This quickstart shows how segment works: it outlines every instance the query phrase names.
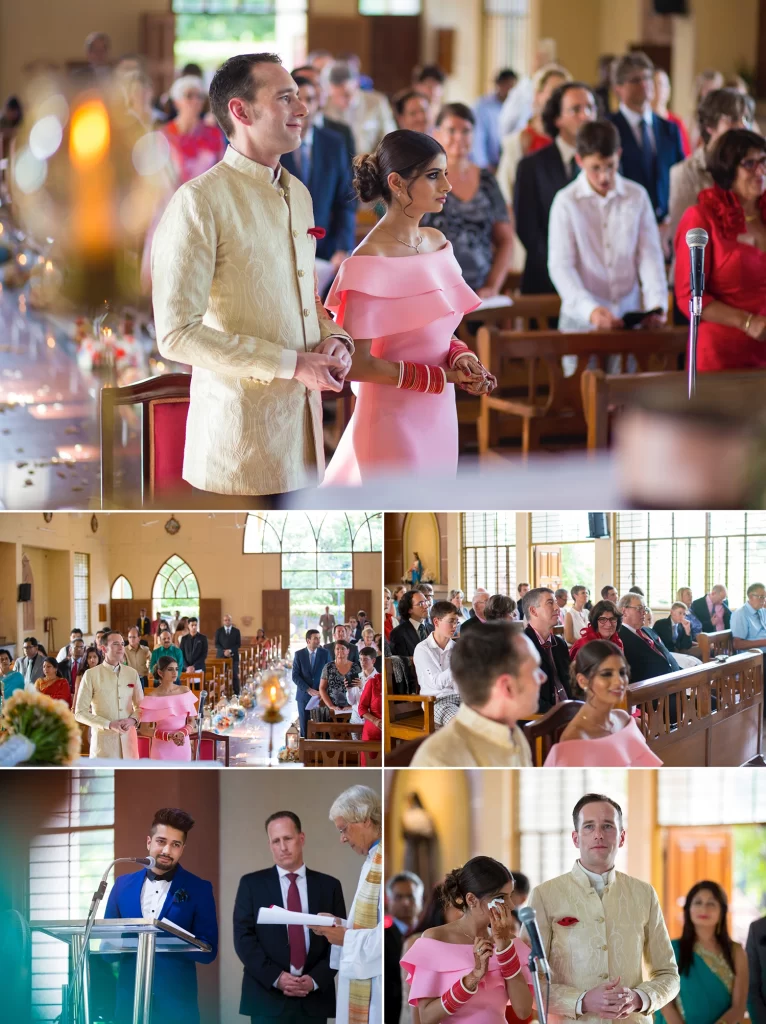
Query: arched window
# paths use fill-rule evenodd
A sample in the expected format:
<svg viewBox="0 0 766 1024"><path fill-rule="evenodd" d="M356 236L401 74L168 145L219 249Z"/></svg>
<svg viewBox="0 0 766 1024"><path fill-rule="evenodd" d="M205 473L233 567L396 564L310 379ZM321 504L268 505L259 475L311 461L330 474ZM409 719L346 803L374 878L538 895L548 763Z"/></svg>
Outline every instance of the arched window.
<svg viewBox="0 0 766 1024"><path fill-rule="evenodd" d="M111 593L112 600L127 599L133 599L133 591L131 583L124 575L120 575L113 583Z"/></svg>
<svg viewBox="0 0 766 1024"><path fill-rule="evenodd" d="M152 592L154 616L165 613L170 614L177 610L184 616L199 614L199 587L197 579L189 565L179 555L173 555L161 567L155 578Z"/></svg>
<svg viewBox="0 0 766 1024"><path fill-rule="evenodd" d="M363 512L281 512L251 513L247 518L244 540L244 554L280 553L282 566L282 588L287 589L300 589L351 588L353 584L353 553L382 551L382 514Z"/></svg>

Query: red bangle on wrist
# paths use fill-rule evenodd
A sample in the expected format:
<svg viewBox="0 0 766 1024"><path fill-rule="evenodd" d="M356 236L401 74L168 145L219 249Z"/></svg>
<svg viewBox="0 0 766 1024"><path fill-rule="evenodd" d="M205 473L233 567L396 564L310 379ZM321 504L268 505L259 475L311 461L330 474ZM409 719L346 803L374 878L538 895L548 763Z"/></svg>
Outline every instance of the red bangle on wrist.
<svg viewBox="0 0 766 1024"><path fill-rule="evenodd" d="M441 1000L442 1005L445 1011L449 1015L453 1015L460 1007L466 1004L475 993L468 990L460 979L446 992L442 995Z"/></svg>
<svg viewBox="0 0 766 1024"><path fill-rule="evenodd" d="M412 390L420 393L439 394L443 392L446 385L446 373L442 367L430 366L426 364L419 364L402 361L400 365L400 370L397 388L404 390Z"/></svg>
<svg viewBox="0 0 766 1024"><path fill-rule="evenodd" d="M496 953L496 956L500 966L501 976L507 980L514 977L520 972L521 968L520 960L512 941L506 949Z"/></svg>
<svg viewBox="0 0 766 1024"><path fill-rule="evenodd" d="M467 353L472 354L471 350L468 345L455 338L452 338L450 344L448 354L448 365L450 369L453 369L456 361L463 355Z"/></svg>

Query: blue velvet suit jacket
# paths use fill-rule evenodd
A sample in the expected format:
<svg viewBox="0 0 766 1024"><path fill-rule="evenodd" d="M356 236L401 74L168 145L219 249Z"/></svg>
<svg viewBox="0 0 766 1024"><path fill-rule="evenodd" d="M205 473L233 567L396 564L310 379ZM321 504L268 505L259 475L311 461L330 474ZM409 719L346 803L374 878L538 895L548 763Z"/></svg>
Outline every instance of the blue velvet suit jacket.
<svg viewBox="0 0 766 1024"><path fill-rule="evenodd" d="M316 256L327 261L339 250L350 253L355 247L355 229L356 203L352 187L352 169L346 144L340 134L326 127L314 127L309 177L304 183L310 192L313 204L315 224L327 232L325 237L317 241ZM296 174L296 164L292 152L282 156L281 162L291 175Z"/></svg>
<svg viewBox="0 0 766 1024"><path fill-rule="evenodd" d="M198 1024L196 963L211 963L217 957L218 935L215 901L211 883L191 873L179 865L173 878L164 904L157 918L165 918L211 945L211 952L185 953L181 954L163 953L156 955L153 988L152 1019L168 1024ZM115 882L108 901L105 918L142 918L141 891L147 872L143 869L120 877ZM121 954L117 993L117 1019L121 1024L132 1019L136 955Z"/></svg>

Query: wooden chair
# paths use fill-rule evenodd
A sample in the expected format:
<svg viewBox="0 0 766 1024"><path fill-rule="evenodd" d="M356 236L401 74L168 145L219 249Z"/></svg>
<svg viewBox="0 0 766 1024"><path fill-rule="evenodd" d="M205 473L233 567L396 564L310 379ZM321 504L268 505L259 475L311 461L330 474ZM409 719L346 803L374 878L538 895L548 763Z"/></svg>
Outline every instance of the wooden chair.
<svg viewBox="0 0 766 1024"><path fill-rule="evenodd" d="M392 750L394 740L406 741L423 738L435 732L434 713L435 697L417 693L399 694L393 692L393 676L389 659L385 660L384 670L385 688L383 706L383 731L386 755Z"/></svg>
<svg viewBox="0 0 766 1024"><path fill-rule="evenodd" d="M654 395L660 388L682 409L687 403L687 376L685 372L655 372L621 375L608 375L601 369L583 371L582 377L582 396L587 424L587 445L590 450L608 447L612 417L647 395ZM733 371L698 375L697 384L697 401L712 402L721 407L734 410L749 406L755 409L761 409L766 388L766 371L751 370L746 372Z"/></svg>
<svg viewBox="0 0 766 1024"><path fill-rule="evenodd" d="M225 767L229 767L230 763L230 737L227 735L220 735L216 733L208 731L203 731L201 737L202 746L200 760L218 760L219 749L219 744L222 745L223 759ZM190 742L192 750L192 760L195 760L196 756L197 735L190 736Z"/></svg>
<svg viewBox="0 0 766 1024"><path fill-rule="evenodd" d="M721 655L732 656L736 653L734 647L732 630L728 629L714 632L700 632L694 636L700 652L699 656L704 663L709 663Z"/></svg>
<svg viewBox="0 0 766 1024"><path fill-rule="evenodd" d="M186 670L180 675L179 683L189 687L197 696L205 687L205 673L201 670Z"/></svg>
<svg viewBox="0 0 766 1024"><path fill-rule="evenodd" d="M566 333L546 331L513 332L481 327L477 336L478 355L483 364L493 373L501 357L523 359L528 367L527 394L523 399L502 395L502 388L480 398L481 409L478 424L479 454L486 455L490 450L490 437L493 427L492 416L496 413L520 419L522 426L522 455L525 459L531 451L537 451L544 434L587 435L581 386L581 377L592 358L604 362L611 355L633 356L640 370L655 368L674 370L685 349L686 335L683 329L665 328L654 331L599 331L580 333ZM561 361L565 355L577 358L574 373L565 378ZM541 370L547 374L547 390L542 390Z"/></svg>
<svg viewBox="0 0 766 1024"><path fill-rule="evenodd" d="M209 691L216 702L222 696L229 695L232 688L232 662L230 658L215 658L207 657L206 662L206 675L209 685Z"/></svg>
<svg viewBox="0 0 766 1024"><path fill-rule="evenodd" d="M382 750L380 741L365 741L309 739L301 738L299 742L299 759L303 764L318 767L340 767L357 766L359 762L359 755L364 753L369 767L379 767L382 763Z"/></svg>
<svg viewBox="0 0 766 1024"><path fill-rule="evenodd" d="M114 455L116 412L121 407L139 405L141 409L141 505L150 505L168 498L192 493L192 487L181 478L185 432L189 401L191 374L173 373L145 379L129 385L102 388L100 395L101 502L104 509L119 507L120 502L115 502L115 464Z"/></svg>
<svg viewBox="0 0 766 1024"><path fill-rule="evenodd" d="M543 715L524 724L524 732L532 750L533 764L537 767L542 767L554 744L559 742L561 736L567 726L574 718L583 706L583 701L567 700L556 705Z"/></svg>

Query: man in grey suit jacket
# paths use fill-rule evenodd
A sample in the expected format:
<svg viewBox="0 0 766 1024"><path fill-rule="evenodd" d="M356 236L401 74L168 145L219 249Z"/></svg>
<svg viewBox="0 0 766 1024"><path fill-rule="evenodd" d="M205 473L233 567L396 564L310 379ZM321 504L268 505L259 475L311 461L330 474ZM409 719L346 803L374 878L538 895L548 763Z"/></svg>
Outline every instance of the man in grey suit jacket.
<svg viewBox="0 0 766 1024"><path fill-rule="evenodd" d="M16 661L14 667L17 672L21 673L24 678L25 688L30 689L34 688L35 682L43 676L43 670L44 654L40 651L38 643L35 637L31 636L25 638L23 642L24 655Z"/></svg>

